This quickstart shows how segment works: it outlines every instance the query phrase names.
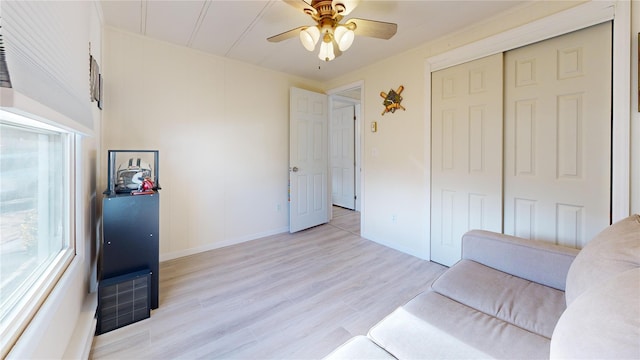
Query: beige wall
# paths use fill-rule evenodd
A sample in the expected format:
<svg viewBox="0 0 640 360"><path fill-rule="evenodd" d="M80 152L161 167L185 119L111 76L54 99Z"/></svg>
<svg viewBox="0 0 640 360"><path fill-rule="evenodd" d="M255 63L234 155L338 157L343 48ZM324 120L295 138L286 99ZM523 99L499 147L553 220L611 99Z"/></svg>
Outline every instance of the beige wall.
<svg viewBox="0 0 640 360"><path fill-rule="evenodd" d="M287 75L113 29L105 29L105 101L102 154L109 149L156 149L160 151L160 214L160 259L165 260L281 232L288 231L288 135L289 87L294 86L316 91L320 86ZM106 179L99 179L105 187Z"/></svg>

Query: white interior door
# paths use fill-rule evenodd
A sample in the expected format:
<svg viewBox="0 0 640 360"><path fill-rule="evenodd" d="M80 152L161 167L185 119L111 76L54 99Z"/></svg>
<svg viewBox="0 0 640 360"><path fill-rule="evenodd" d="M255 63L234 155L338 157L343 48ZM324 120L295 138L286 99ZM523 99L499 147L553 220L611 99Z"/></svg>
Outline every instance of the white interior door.
<svg viewBox="0 0 640 360"><path fill-rule="evenodd" d="M292 87L290 91L290 166L289 171L290 201L290 232L295 232L325 223L329 221L328 190L328 147L327 142L328 104L326 95Z"/></svg>
<svg viewBox="0 0 640 360"><path fill-rule="evenodd" d="M504 201L505 221L504 232L526 238L533 238L579 248L610 223L611 92L611 23L605 23L582 30L507 52L505 56L505 180Z"/></svg>
<svg viewBox="0 0 640 360"><path fill-rule="evenodd" d="M330 141L330 158L332 182L332 204L353 210L355 210L356 195L355 188L355 108L352 104L344 107L333 109L330 130L331 134Z"/></svg>
<svg viewBox="0 0 640 360"><path fill-rule="evenodd" d="M503 84L502 53L491 56L432 73L432 119L431 260L449 266L461 258L461 236L470 229L482 229L502 232L502 90Z"/></svg>

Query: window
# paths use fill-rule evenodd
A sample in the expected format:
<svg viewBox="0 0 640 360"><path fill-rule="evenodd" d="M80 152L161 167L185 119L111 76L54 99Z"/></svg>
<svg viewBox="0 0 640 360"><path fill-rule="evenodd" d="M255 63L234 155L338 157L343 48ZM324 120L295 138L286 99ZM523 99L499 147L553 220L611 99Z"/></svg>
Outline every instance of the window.
<svg viewBox="0 0 640 360"><path fill-rule="evenodd" d="M72 147L73 134L30 119L0 110L0 338L2 353L6 352L19 335L69 263L74 254L72 215L73 152Z"/></svg>

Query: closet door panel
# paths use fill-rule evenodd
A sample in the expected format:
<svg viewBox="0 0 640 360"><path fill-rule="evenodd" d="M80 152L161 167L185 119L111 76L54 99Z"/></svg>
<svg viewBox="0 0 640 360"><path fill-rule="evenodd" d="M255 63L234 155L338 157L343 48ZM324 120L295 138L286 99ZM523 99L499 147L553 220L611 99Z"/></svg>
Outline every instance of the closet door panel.
<svg viewBox="0 0 640 360"><path fill-rule="evenodd" d="M431 260L449 266L461 258L461 236L470 229L482 229L502 232L502 53L435 72L432 76L432 185Z"/></svg>
<svg viewBox="0 0 640 360"><path fill-rule="evenodd" d="M505 124L504 233L581 248L590 239L610 223L611 91L611 23L606 23L521 48L505 53Z"/></svg>

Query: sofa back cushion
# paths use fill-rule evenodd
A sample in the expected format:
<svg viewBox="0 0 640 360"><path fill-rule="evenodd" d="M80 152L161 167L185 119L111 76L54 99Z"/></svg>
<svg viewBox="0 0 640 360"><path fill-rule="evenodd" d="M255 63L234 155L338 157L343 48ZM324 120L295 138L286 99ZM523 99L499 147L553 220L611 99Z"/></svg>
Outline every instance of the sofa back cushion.
<svg viewBox="0 0 640 360"><path fill-rule="evenodd" d="M625 271L640 267L640 215L636 214L628 217L608 227L600 233L583 248L570 266L567 276L566 291L566 301L568 306L581 294L586 291L589 287L600 284Z"/></svg>
<svg viewBox="0 0 640 360"><path fill-rule="evenodd" d="M462 259L471 260L500 271L531 281L560 290L564 291L566 283L568 270L579 252L577 249L560 246L548 242L537 240L531 240L484 230L472 230L462 235Z"/></svg>
<svg viewBox="0 0 640 360"><path fill-rule="evenodd" d="M638 302L640 298L640 267L613 276L606 281L591 287L578 297L574 301L561 316L553 333L550 346L550 359L640 359L640 306Z"/></svg>

